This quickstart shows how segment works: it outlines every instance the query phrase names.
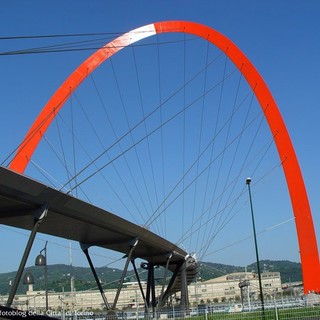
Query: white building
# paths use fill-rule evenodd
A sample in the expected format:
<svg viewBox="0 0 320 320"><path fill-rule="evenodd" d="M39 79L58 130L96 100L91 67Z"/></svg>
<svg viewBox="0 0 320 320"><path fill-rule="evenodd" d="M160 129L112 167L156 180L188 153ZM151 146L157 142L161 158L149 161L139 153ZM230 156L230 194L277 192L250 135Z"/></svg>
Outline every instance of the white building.
<svg viewBox="0 0 320 320"><path fill-rule="evenodd" d="M190 303L194 302L199 303L206 303L230 301L234 301L243 299L247 299L247 294L250 294L251 299L258 299L260 294L259 287L259 282L258 275L254 273L247 273L244 272L240 273L233 273L202 282L195 283L189 286L189 293ZM279 272L265 272L261 273L263 293L269 295L275 292L281 292L282 288L280 274Z"/></svg>
<svg viewBox="0 0 320 320"><path fill-rule="evenodd" d="M250 299L254 300L259 298L259 284L258 275L254 273L246 273L234 273L205 281L190 284L188 288L190 306L194 306L198 304L203 304L232 301L239 301L246 298L247 294L250 294ZM102 310L104 306L103 300L98 290L90 290L92 291L70 292L48 292L48 300L50 309L56 311L70 311L79 310L83 311L90 310ZM137 282L133 282L125 283L121 291L117 305L117 309L126 309L130 308L144 310L144 302ZM12 306L24 310L29 309L37 312L45 309L46 296L44 291L34 291L30 287L25 295L16 295ZM262 278L262 286L264 291L264 295L282 291L280 273L278 272L265 272L261 274ZM110 305L112 305L116 293L116 289L106 289L105 294ZM161 286L156 286L156 296L160 295L162 288ZM241 283L246 285L242 286L247 290L244 295L239 286ZM179 301L179 293L172 299L172 303ZM7 297L2 296L0 303L5 304ZM142 285L145 290L147 284L143 283Z"/></svg>

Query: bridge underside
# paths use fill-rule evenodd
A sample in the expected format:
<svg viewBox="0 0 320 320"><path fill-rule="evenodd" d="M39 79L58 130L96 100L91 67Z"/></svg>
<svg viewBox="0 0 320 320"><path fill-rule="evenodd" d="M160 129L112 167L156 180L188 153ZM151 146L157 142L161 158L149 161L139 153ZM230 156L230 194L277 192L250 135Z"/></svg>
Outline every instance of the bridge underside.
<svg viewBox="0 0 320 320"><path fill-rule="evenodd" d="M98 283L94 267L91 261L88 249L92 246L96 246L124 253L127 257L126 265L123 271L123 278L120 282L121 285L130 261L136 270L134 262L137 257L146 261L145 267L148 271L148 277L146 295L142 292L145 299L146 308L152 307L153 309L161 307L169 296L177 291L181 291L181 303L184 308L188 303L187 284L191 282L197 273L197 262L183 250L174 244L142 227L132 223L109 212L47 186L41 183L2 167L0 167L0 223L9 226L30 230L30 237L23 255L14 285L8 301L7 306L11 306L15 294L14 290L18 285L35 236L37 232L77 241L81 244L82 249L86 256L93 273ZM155 266L163 266L165 270L165 278L167 278L167 271L171 271L171 278L168 285L163 284L163 289L160 297L155 297L153 270ZM106 299L100 286L101 294L108 309L116 309L116 299L111 305ZM121 286L120 285L116 295L120 294Z"/></svg>

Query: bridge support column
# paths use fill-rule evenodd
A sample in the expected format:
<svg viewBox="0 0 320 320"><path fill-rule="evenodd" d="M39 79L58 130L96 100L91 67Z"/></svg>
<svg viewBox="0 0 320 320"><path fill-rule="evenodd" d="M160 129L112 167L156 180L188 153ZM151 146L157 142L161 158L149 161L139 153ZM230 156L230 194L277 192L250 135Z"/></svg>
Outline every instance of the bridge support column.
<svg viewBox="0 0 320 320"><path fill-rule="evenodd" d="M135 266L135 261L133 260L131 260L131 262L133 266L134 270L139 286L141 294L143 298L144 303L146 312L148 312L148 305L146 301L146 299L142 286L139 275L137 271L136 264ZM137 304L137 301L136 302Z"/></svg>
<svg viewBox="0 0 320 320"><path fill-rule="evenodd" d="M157 308L159 310L161 309L165 300L164 299L164 291L167 279L167 275L170 262L170 261L172 257L172 253L168 255L165 269L164 274L162 288Z"/></svg>
<svg viewBox="0 0 320 320"><path fill-rule="evenodd" d="M104 291L102 287L99 279L93 264L89 254L88 250L90 246L82 243L80 243L80 246L86 257L90 267L91 271L92 272L101 295L107 310L110 310L110 306L105 295Z"/></svg>
<svg viewBox="0 0 320 320"><path fill-rule="evenodd" d="M132 255L135 248L138 243L138 239L134 239L130 245L130 250L127 256L127 259L118 288L114 301L112 306L110 306L100 282L100 281L96 272L88 251L88 250L91 245L89 244L80 243L81 248L85 255L89 264L91 270L93 274L101 295L105 305L107 309L110 313L107 318L113 319L117 319L116 315L113 311L116 307L116 306L124 280L126 272L127 272L128 266L131 260Z"/></svg>
<svg viewBox="0 0 320 320"><path fill-rule="evenodd" d="M146 308L145 312L148 313L150 312L150 306L152 306L152 311L154 314L156 305L155 288L154 268L154 264L149 262L150 263L143 263L142 262L141 267L148 270L147 284L146 293Z"/></svg>
<svg viewBox="0 0 320 320"><path fill-rule="evenodd" d="M171 290L177 278L180 271L181 271L181 267L183 263L184 262L178 262L174 271L173 275L172 275L169 283L161 300L162 300L162 303L169 297L170 293Z"/></svg>
<svg viewBox="0 0 320 320"><path fill-rule="evenodd" d="M122 275L118 288L114 301L112 308L113 309L115 309L122 287L129 264L131 260L132 255L135 248L138 243L138 239L134 240L133 244L130 245L130 250L128 254L126 263L122 273Z"/></svg>
<svg viewBox="0 0 320 320"><path fill-rule="evenodd" d="M155 300L155 292L154 273L154 264L152 263L148 263L148 273L147 288L147 292L146 297L148 309L150 309L150 306L152 306L152 311L154 311L155 303L154 298ZM150 297L151 295L151 299L150 301Z"/></svg>
<svg viewBox="0 0 320 320"><path fill-rule="evenodd" d="M186 261L182 264L181 269L181 297L180 306L183 311L184 311L189 308L189 302L188 289L187 280L186 265Z"/></svg>
<svg viewBox="0 0 320 320"><path fill-rule="evenodd" d="M24 269L32 247L33 243L39 227L44 218L46 217L48 209L47 204L40 209L35 212L34 217L34 224L28 241L17 272L14 282L12 287L7 301L6 306L9 307L11 306L18 287Z"/></svg>

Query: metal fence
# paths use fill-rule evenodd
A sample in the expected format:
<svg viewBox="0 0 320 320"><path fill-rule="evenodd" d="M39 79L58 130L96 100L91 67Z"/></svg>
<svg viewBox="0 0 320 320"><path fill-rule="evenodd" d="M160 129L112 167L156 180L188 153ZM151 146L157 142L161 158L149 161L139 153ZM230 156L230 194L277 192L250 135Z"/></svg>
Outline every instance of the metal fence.
<svg viewBox="0 0 320 320"><path fill-rule="evenodd" d="M111 314L105 313L83 312L79 311L72 314L61 314L60 319L65 320L116 320L114 319L123 320L155 319L166 320L182 319L203 320L214 320L219 319L224 320L242 320L246 319L251 320L255 319L268 320L283 320L287 319L312 320L320 320L320 297L318 296L313 299L308 299L303 298L294 300L280 301L275 300L266 304L263 311L260 304L254 304L247 306L240 304L221 304L203 305L200 307L187 310L181 310L178 308L171 307L159 312L152 312L146 313L140 310L134 310L118 311Z"/></svg>

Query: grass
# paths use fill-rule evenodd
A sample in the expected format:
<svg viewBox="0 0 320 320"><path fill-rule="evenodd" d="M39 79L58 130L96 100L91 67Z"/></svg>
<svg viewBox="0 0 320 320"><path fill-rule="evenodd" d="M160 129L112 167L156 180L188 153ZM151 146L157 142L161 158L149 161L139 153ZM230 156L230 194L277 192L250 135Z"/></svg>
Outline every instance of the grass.
<svg viewBox="0 0 320 320"><path fill-rule="evenodd" d="M214 320L218 319L225 320L261 320L273 320L277 319L276 310L274 309L265 310L264 317L262 311L242 312L238 312L230 313L224 312L208 313L206 317L206 315L197 316L191 318L194 320ZM303 319L313 320L320 319L320 307L303 307L299 308L277 309L278 316L278 320Z"/></svg>

